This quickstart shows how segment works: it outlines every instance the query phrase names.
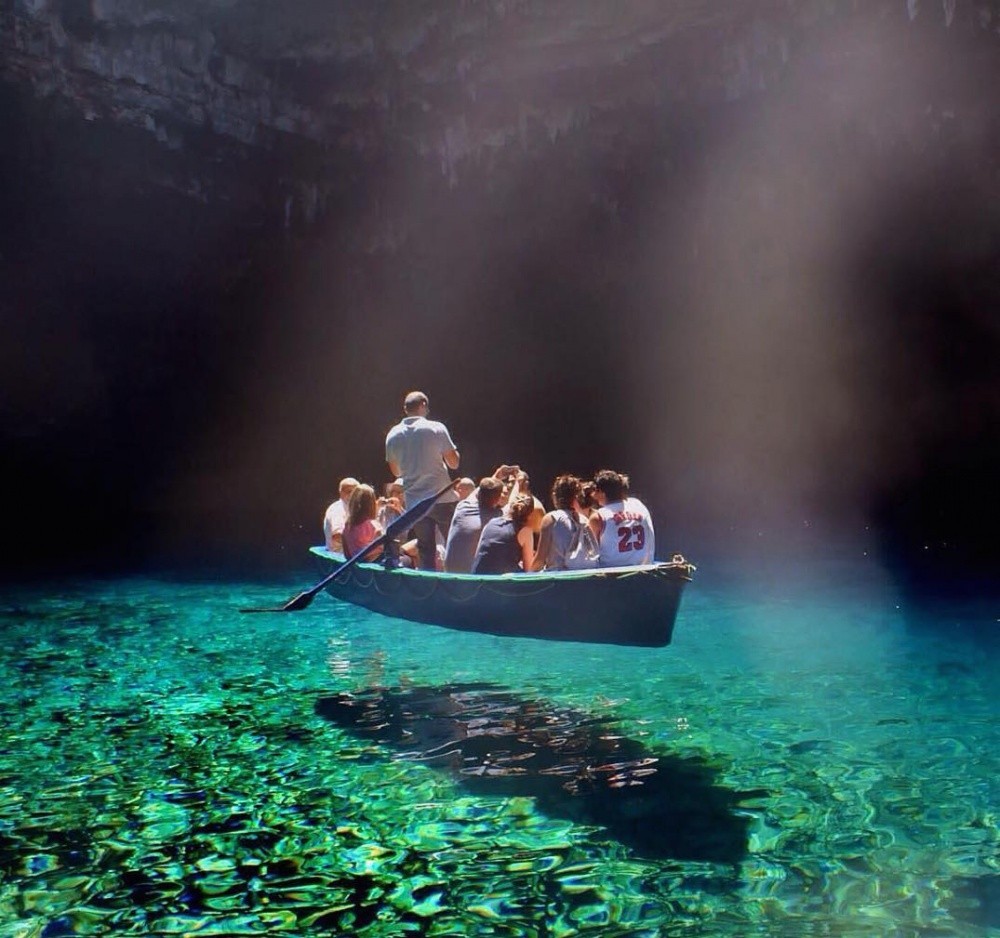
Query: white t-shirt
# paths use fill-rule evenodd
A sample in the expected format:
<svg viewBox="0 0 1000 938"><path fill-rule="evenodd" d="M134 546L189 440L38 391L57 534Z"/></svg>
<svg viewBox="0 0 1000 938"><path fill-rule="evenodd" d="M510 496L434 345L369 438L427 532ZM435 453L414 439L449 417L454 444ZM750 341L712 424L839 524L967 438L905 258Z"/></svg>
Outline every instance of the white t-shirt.
<svg viewBox="0 0 1000 938"><path fill-rule="evenodd" d="M600 540L600 567L626 566L653 563L655 549L655 537L650 513L644 504L638 499L630 497L621 502L611 503L599 509L599 514L605 525Z"/></svg>
<svg viewBox="0 0 1000 938"><path fill-rule="evenodd" d="M323 522L324 537L327 550L334 550L332 539L334 535L342 535L346 520L347 505L342 499L338 499L330 505L326 511Z"/></svg>

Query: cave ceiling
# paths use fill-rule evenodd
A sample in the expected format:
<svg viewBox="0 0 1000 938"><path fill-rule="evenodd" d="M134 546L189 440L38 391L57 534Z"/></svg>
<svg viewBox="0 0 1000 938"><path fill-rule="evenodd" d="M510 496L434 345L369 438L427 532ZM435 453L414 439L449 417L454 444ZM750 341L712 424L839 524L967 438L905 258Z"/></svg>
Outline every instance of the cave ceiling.
<svg viewBox="0 0 1000 938"><path fill-rule="evenodd" d="M43 97L67 101L87 119L128 124L148 131L169 147L181 147L192 131L207 131L252 147L272 148L283 135L357 153L398 145L438 160L449 173L464 157L524 142L526 125L536 120L551 138L593 120L595 114L633 106L710 106L767 91L779 83L797 46L850 17L864 16L873 30L888 21L899 31L920 27L1000 38L1000 5L994 0L961 3L957 0L758 0L752 3L692 0L449 0L398 0L394 2L293 0L279 4L256 0L9 0L4 4L0 76Z"/></svg>

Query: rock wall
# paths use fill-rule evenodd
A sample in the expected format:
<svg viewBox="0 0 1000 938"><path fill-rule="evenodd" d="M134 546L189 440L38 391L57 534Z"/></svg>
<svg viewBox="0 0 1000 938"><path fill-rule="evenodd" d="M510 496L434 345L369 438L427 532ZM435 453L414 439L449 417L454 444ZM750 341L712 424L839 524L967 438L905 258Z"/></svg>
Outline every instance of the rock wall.
<svg viewBox="0 0 1000 938"><path fill-rule="evenodd" d="M348 163L373 164L388 158L427 160L454 186L469 163L489 164L509 148L541 147L617 112L637 109L652 113L708 108L778 87L796 50L812 36L859 17L875 30L947 32L965 38L974 33L1000 44L1000 5L994 0L770 0L725 4L695 0L602 2L515 0L392 2L296 0L279 5L255 0L4 0L0 38L0 79L30 88L37 97L64 99L86 119L140 128L168 150L203 149L215 160L237 159L243 147L277 154L300 148L307 155L296 169L281 165L283 196L269 210L308 223L320 218ZM207 198L212 182L187 175L159 180L199 198Z"/></svg>

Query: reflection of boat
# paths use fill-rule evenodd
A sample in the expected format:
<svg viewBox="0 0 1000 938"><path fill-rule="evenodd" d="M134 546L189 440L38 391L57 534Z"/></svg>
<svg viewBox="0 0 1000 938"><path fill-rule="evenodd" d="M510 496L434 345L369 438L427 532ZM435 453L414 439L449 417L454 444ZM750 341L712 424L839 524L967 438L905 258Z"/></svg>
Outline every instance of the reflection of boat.
<svg viewBox="0 0 1000 938"><path fill-rule="evenodd" d="M388 570L380 564L357 563L325 587L332 596L385 615L467 631L555 640L658 647L670 642L683 588L692 577L693 566L679 558L669 562L643 566L574 571L490 576L439 573L398 568ZM316 546L311 552L321 560L327 574L345 559Z"/></svg>
<svg viewBox="0 0 1000 938"><path fill-rule="evenodd" d="M584 825L598 825L639 856L734 864L745 860L750 819L740 803L767 793L760 790L740 791L723 786L718 770L698 756L650 750L643 741L631 738L614 716L583 711L546 700L523 696L508 688L489 684L455 684L440 686L377 687L319 697L314 712L361 739L373 741L400 760L415 761L451 775L460 787L477 797L530 797L540 812L554 818L567 818Z"/></svg>

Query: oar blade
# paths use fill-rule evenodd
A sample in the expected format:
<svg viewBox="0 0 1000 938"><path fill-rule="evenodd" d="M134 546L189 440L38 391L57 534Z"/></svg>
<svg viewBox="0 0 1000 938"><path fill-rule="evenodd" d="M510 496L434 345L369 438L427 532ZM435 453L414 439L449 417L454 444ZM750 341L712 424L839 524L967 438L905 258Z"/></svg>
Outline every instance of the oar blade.
<svg viewBox="0 0 1000 938"><path fill-rule="evenodd" d="M282 607L282 611L288 612L291 611L299 611L308 607L312 602L316 594L314 590L307 590L302 592L289 601Z"/></svg>
<svg viewBox="0 0 1000 938"><path fill-rule="evenodd" d="M310 605L315 595L314 591L304 591L293 598L283 605L278 607L265 607L243 608L238 611L241 613L278 613L296 611L304 609Z"/></svg>

